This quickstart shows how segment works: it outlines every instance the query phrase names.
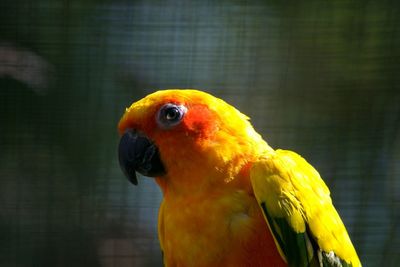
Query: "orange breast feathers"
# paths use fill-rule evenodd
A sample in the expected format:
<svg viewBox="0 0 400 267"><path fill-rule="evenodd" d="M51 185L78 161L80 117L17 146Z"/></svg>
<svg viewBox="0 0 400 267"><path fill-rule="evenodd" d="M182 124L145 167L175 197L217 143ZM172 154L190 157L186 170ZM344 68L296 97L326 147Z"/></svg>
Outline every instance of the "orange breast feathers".
<svg viewBox="0 0 400 267"><path fill-rule="evenodd" d="M286 266L278 252L276 246L254 198L249 192L239 191L224 192L216 189L212 194L196 194L189 197L175 197L168 193L160 209L159 220L159 236L164 254L164 262L166 266L278 266Z"/></svg>

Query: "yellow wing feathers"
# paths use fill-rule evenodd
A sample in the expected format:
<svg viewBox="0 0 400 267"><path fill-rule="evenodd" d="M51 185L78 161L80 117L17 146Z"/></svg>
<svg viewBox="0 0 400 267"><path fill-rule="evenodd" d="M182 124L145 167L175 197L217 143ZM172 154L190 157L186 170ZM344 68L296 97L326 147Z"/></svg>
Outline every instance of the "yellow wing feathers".
<svg viewBox="0 0 400 267"><path fill-rule="evenodd" d="M303 253L308 254L306 258L310 256L309 251L311 244L319 251L314 251L314 255L318 253L319 265L328 266L335 266L335 261L343 265L362 266L346 230L332 203L329 190L316 170L300 156L294 152L283 150L279 150L266 156L254 164L251 170L250 175L253 188L256 197L263 210L264 214L278 246L285 246L285 241L287 230L281 229L287 225L296 235L304 233L303 238L308 242L303 248ZM324 265L321 254L325 256L325 260L330 261L332 255L336 255L339 259L332 257L332 263ZM280 248L284 253L286 248Z"/></svg>

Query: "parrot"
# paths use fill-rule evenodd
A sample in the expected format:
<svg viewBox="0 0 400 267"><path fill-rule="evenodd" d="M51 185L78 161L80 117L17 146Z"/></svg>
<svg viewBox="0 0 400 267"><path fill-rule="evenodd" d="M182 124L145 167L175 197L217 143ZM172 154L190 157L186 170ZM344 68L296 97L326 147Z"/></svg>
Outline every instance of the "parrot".
<svg viewBox="0 0 400 267"><path fill-rule="evenodd" d="M332 203L329 189L316 170L303 157L292 151L272 148L252 126L248 117L223 100L203 91L192 89L168 89L156 91L135 102L125 110L118 124L119 135L118 158L121 169L131 183L137 185L137 173L154 178L163 195L158 214L158 234L164 266L188 266L192 267L203 266L292 266L296 267L309 266L362 266L342 220Z"/></svg>

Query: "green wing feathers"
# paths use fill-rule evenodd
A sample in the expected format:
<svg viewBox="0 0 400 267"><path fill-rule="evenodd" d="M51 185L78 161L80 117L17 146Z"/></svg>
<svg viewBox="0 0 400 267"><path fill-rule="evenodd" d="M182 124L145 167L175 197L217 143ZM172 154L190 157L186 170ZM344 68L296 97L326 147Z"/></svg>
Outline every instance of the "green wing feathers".
<svg viewBox="0 0 400 267"><path fill-rule="evenodd" d="M361 266L359 259L342 222L332 203L329 190L315 169L300 156L294 152L282 150L277 150L274 154L266 156L253 165L250 174L252 184L255 195L281 254L290 266L333 266L337 267L344 266Z"/></svg>

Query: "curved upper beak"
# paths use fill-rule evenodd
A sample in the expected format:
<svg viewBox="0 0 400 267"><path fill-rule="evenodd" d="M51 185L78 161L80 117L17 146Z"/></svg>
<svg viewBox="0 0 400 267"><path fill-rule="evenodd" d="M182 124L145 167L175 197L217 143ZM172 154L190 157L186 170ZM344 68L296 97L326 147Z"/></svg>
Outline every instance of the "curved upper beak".
<svg viewBox="0 0 400 267"><path fill-rule="evenodd" d="M122 170L131 183L137 185L137 180L136 171L143 175L153 177L163 176L166 172L161 160L157 146L147 137L143 134L129 128L121 137L118 150L119 163Z"/></svg>

